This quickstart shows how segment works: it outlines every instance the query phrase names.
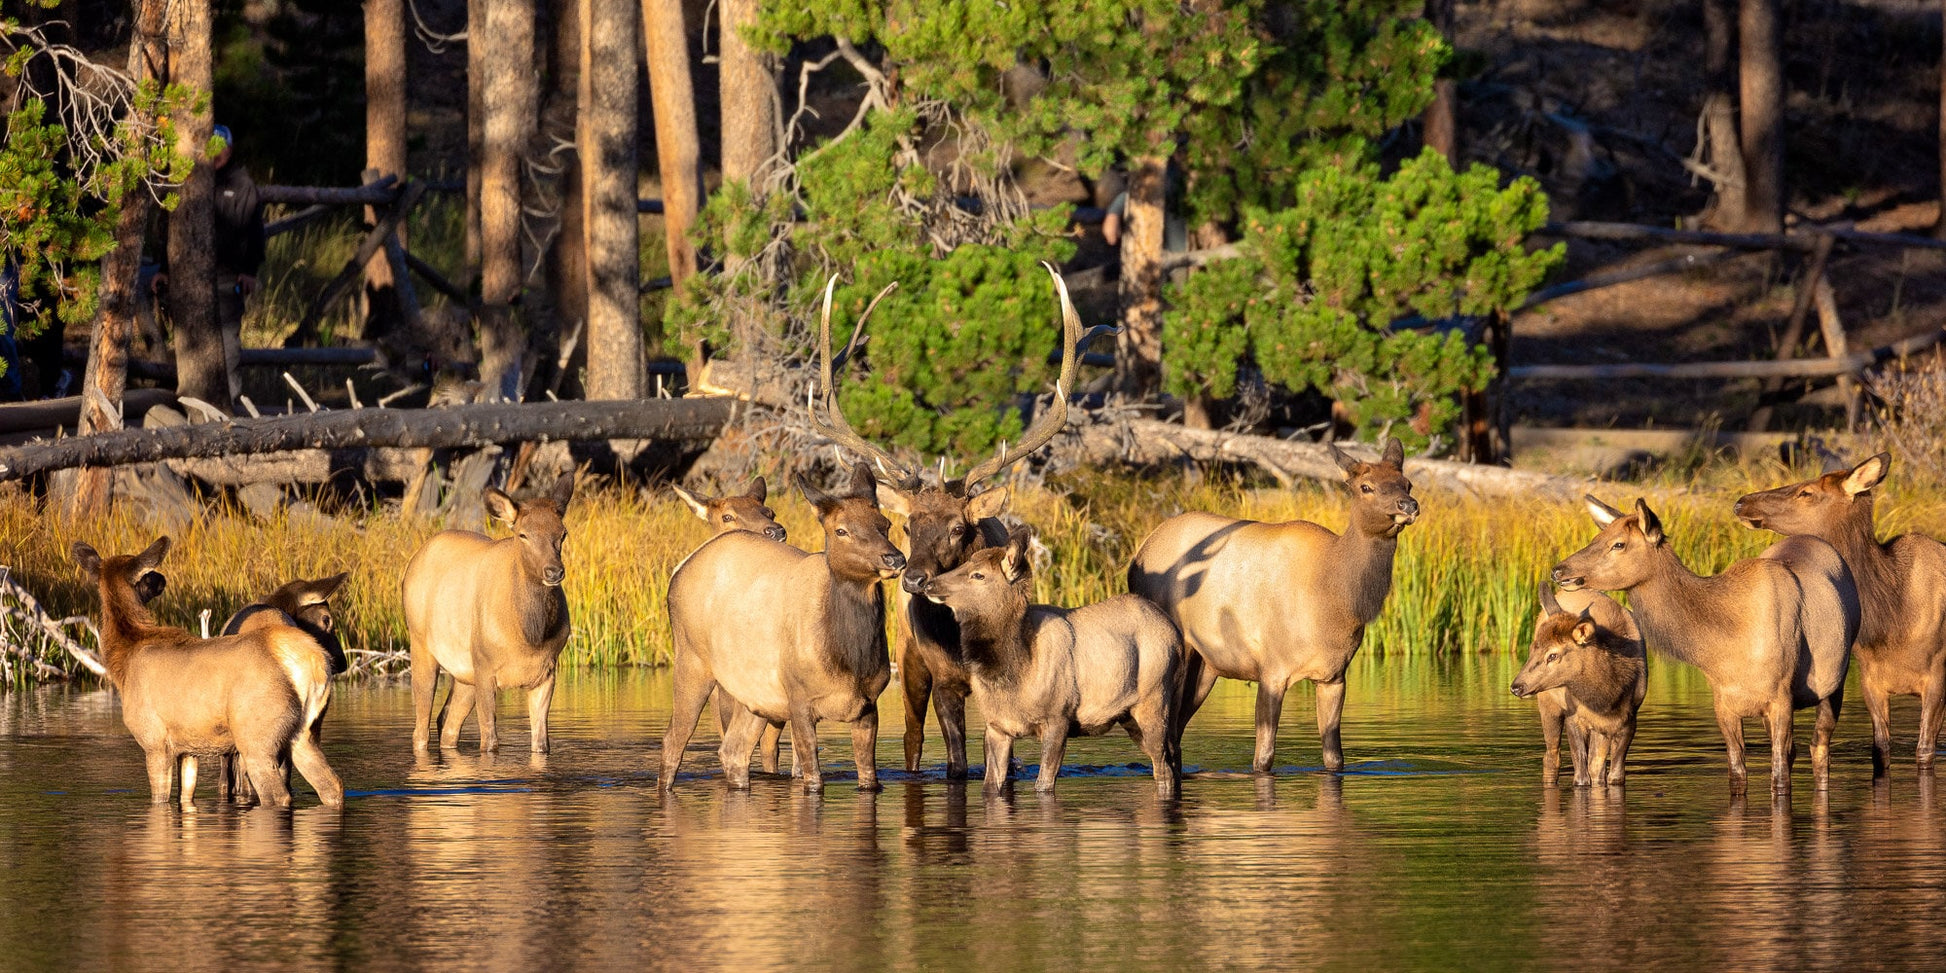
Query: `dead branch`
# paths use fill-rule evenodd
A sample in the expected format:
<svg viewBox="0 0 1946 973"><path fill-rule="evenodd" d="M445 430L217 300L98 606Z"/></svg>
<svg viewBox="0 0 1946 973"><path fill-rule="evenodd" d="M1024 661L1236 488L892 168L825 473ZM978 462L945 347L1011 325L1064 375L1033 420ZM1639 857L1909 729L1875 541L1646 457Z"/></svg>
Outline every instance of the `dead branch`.
<svg viewBox="0 0 1946 973"><path fill-rule="evenodd" d="M106 676L106 668L95 655L66 633L61 622L54 619L31 593L14 580L8 567L0 565L0 594L14 603L4 609L7 614L38 630L48 641L64 650L79 663L97 676ZM58 669L44 674L65 677Z"/></svg>

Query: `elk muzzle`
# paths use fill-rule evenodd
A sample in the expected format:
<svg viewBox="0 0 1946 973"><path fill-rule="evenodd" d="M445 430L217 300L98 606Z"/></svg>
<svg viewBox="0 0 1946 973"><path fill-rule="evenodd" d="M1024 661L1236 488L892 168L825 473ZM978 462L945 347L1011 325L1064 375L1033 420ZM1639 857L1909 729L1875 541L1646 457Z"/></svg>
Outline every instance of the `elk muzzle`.
<svg viewBox="0 0 1946 973"><path fill-rule="evenodd" d="M763 536L771 540L784 543L787 539L787 529L780 525L773 525L764 529Z"/></svg>
<svg viewBox="0 0 1946 973"><path fill-rule="evenodd" d="M1400 500L1393 514L1394 524L1402 527L1415 523L1420 511L1420 504L1416 499L1409 496Z"/></svg>
<svg viewBox="0 0 1946 973"><path fill-rule="evenodd" d="M906 558L904 554L895 550L880 557L881 566L879 572L882 579L889 579L899 575L903 570L906 564Z"/></svg>
<svg viewBox="0 0 1946 973"><path fill-rule="evenodd" d="M927 595L932 576L927 572L914 568L909 568L901 576L901 587L904 592L910 595Z"/></svg>
<svg viewBox="0 0 1946 973"><path fill-rule="evenodd" d="M1733 506L1733 515L1749 527L1759 529L1763 528L1764 515L1757 509L1757 504L1750 502L1761 496L1761 494L1751 494L1738 499Z"/></svg>
<svg viewBox="0 0 1946 973"><path fill-rule="evenodd" d="M565 572L562 567L550 565L542 569L541 576L542 583L549 587L558 587L564 582Z"/></svg>
<svg viewBox="0 0 1946 973"><path fill-rule="evenodd" d="M1532 692L1525 683L1522 678L1516 678L1511 685L1511 694L1518 698L1526 698L1532 694Z"/></svg>
<svg viewBox="0 0 1946 973"><path fill-rule="evenodd" d="M1581 590L1585 584L1585 577L1574 574L1569 568L1567 562L1563 562L1552 569L1551 578L1560 589L1566 591L1574 591Z"/></svg>

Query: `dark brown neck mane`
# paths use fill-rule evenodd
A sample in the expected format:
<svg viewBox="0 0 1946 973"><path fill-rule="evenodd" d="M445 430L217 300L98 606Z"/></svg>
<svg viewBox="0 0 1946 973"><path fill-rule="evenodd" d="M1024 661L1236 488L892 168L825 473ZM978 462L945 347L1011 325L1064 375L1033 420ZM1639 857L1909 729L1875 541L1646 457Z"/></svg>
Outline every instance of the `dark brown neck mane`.
<svg viewBox="0 0 1946 973"><path fill-rule="evenodd" d="M969 668L979 677L1004 685L1013 685L1032 661L1032 646L1026 623L1028 604L1027 593L1029 580L1010 585L1010 595L1003 609L993 614L972 614L960 618L960 651Z"/></svg>

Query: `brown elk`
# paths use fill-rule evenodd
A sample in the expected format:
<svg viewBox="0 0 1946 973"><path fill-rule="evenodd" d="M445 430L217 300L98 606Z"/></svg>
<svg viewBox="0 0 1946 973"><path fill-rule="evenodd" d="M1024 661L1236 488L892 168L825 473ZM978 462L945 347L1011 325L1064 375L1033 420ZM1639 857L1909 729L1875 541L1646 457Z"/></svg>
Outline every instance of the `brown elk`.
<svg viewBox="0 0 1946 973"><path fill-rule="evenodd" d="M329 600L349 578L348 571L331 576L310 580L296 580L282 585L259 600L239 610L225 622L221 635L237 635L278 624L295 626L309 634L325 652L328 676L335 676L349 669ZM255 793L235 756L226 754L220 761L217 780L219 800L228 800L234 790L239 800L254 800ZM327 706L310 725L313 741L321 741L321 725L329 707Z"/></svg>
<svg viewBox="0 0 1946 973"><path fill-rule="evenodd" d="M967 774L965 701L971 691L970 674L959 653L959 628L951 611L918 595L930 579L958 567L970 554L1007 543L1007 527L998 519L1009 501L1006 488L981 485L1046 445L1066 426L1068 400L1078 369L1077 349L1096 336L1119 330L1112 325L1083 330L1061 275L1050 265L1044 265L1053 278L1062 313L1062 356L1053 399L1016 444L975 465L962 479L930 478L852 433L848 425L833 433L833 439L874 461L893 484L880 487L884 508L906 520L908 558L899 589L900 640L897 652L905 707L904 756L907 771L919 770L929 701L934 705L947 752L947 777L962 780ZM840 361L849 356L859 341L857 330Z"/></svg>
<svg viewBox="0 0 1946 973"><path fill-rule="evenodd" d="M169 552L170 540L163 536L141 553L103 558L88 544L74 544L73 559L97 586L102 606L101 628L102 656L110 679L120 693L125 724L146 753L152 802L169 802L173 776L180 761L183 807L191 806L197 766L193 759L237 752L258 794L270 805L289 808L291 799L280 765L285 750L326 805L342 806L343 788L310 731L329 699L329 676L324 648L304 630L281 624L265 624L243 634L200 640L182 629L158 624L141 599L161 593L162 578L148 579Z"/></svg>
<svg viewBox="0 0 1946 973"><path fill-rule="evenodd" d="M1378 462L1359 462L1330 445L1330 453L1344 472L1351 499L1351 521L1341 535L1311 522L1259 523L1193 511L1162 522L1142 543L1128 568L1129 589L1154 601L1180 627L1186 648L1185 699L1178 712L1178 733L1206 699L1217 676L1257 682L1255 773L1270 772L1284 696L1291 685L1306 678L1314 682L1324 766L1335 773L1345 767L1339 730L1348 665L1361 644L1366 625L1376 618L1392 586L1392 569L1400 532L1418 518L1420 507L1402 470L1403 445L1391 438Z"/></svg>
<svg viewBox="0 0 1946 973"><path fill-rule="evenodd" d="M558 659L570 633L568 604L561 586L565 578L561 551L568 532L562 521L573 492L573 473L562 474L548 496L519 502L490 487L483 496L490 515L512 526L514 536L496 540L471 531L445 530L428 539L407 565L401 587L411 652L411 678L415 712L414 749L423 752L430 747L435 686L442 670L451 677L451 689L438 723L441 748L456 749L463 721L477 703L481 752L497 751L499 743L495 719L495 696L500 687L526 689L532 753L546 753L549 747L547 722Z"/></svg>
<svg viewBox="0 0 1946 973"><path fill-rule="evenodd" d="M1510 687L1515 696L1537 698L1545 744L1543 782L1551 786L1558 779L1561 736L1568 733L1575 785L1624 784L1626 757L1635 732L1637 714L1647 691L1647 669L1643 641L1631 614L1607 595L1589 590L1568 593L1566 608L1545 582L1539 591L1542 610L1530 648L1529 659Z"/></svg>
<svg viewBox="0 0 1946 973"><path fill-rule="evenodd" d="M959 625L959 657L972 676L973 696L986 722L985 792L998 795L1007 782L1014 739L1037 735L1043 744L1037 791L1053 791L1070 734L1099 735L1121 725L1150 758L1160 798L1176 797L1182 772L1174 716L1182 678L1180 637L1173 623L1150 601L1128 593L1074 610L1029 603L1032 590L1030 531L1015 531L1005 547L977 550L955 569L927 580L922 593L927 600L950 609Z"/></svg>
<svg viewBox="0 0 1946 973"><path fill-rule="evenodd" d="M1874 522L1874 493L1889 471L1890 455L1880 453L1856 465L1801 482L1747 495L1736 501L1735 514L1750 527L1819 538L1833 545L1854 574L1863 611L1856 646L1864 700L1872 722L1874 775L1884 775L1891 761L1890 696L1919 695L1921 714L1916 756L1920 768L1931 767L1942 725L1946 725L1946 546L1925 535L1907 534L1878 542Z"/></svg>
<svg viewBox="0 0 1946 973"><path fill-rule="evenodd" d="M1642 632L1658 651L1699 668L1711 685L1715 714L1726 744L1732 787L1740 791L1746 779L1742 720L1761 716L1771 739L1773 792L1789 790L1794 708L1818 707L1813 750L1814 774L1820 789L1828 785L1830 739L1840 710L1850 644L1843 642L1844 625L1817 614L1841 610L1841 597L1829 590L1806 596L1806 589L1833 585L1827 572L1793 570L1792 562L1808 565L1837 558L1819 559L1809 545L1800 545L1789 559L1770 556L1740 560L1715 576L1697 576L1681 563L1654 512L1639 498L1633 514L1626 514L1588 496L1588 510L1602 530L1591 543L1553 568L1552 578L1564 590L1629 591Z"/></svg>

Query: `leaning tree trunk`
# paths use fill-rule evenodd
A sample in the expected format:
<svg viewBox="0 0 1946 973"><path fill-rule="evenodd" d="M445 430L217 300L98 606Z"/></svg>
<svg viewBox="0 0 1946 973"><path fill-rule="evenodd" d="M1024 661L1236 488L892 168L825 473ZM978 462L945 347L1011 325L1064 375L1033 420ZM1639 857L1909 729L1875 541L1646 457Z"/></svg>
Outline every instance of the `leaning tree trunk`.
<svg viewBox="0 0 1946 973"><path fill-rule="evenodd" d="M485 27L484 137L480 197L481 253L480 376L487 399L518 400L525 341L513 306L522 289L521 232L522 200L521 169L523 156L536 123L538 88L533 68L535 25L533 0L488 0Z"/></svg>
<svg viewBox="0 0 1946 973"><path fill-rule="evenodd" d="M214 171L204 152L213 130L208 102L199 106L189 102L172 114L177 136L176 150L197 161L178 193L179 201L168 222L169 305L178 378L177 394L198 398L225 410L231 409L230 383L216 301L213 244L214 210ZM170 81L200 92L210 92L213 80L211 53L212 20L209 0L175 0L170 5L168 36Z"/></svg>
<svg viewBox="0 0 1946 973"><path fill-rule="evenodd" d="M633 4L581 0L581 14L587 29L583 31L579 121L576 140L581 149L581 170L584 198L588 355L586 391L587 399L634 399L643 397L645 380L639 310L639 222L636 200L638 98L636 80L638 14Z"/></svg>
<svg viewBox="0 0 1946 973"><path fill-rule="evenodd" d="M558 229L547 257L548 287L552 297L552 323L558 341L568 343L570 335L583 334L588 318L586 231L584 221L585 197L581 169L582 161L579 105L583 100L583 26L587 22L582 0L550 0L553 25L550 41L552 85L548 97L552 107L543 113L553 125L566 121L563 139L576 142L576 147L558 155L563 164L559 180L560 214ZM572 355L556 355L560 369L567 370ZM559 391L564 376L556 372L551 386ZM629 88L636 88L631 74Z"/></svg>
<svg viewBox="0 0 1946 973"><path fill-rule="evenodd" d="M678 289L696 270L696 255L689 236L700 207L701 183L700 151L682 0L642 0L641 6L655 131L655 142L662 185L666 244L671 278Z"/></svg>
<svg viewBox="0 0 1946 973"><path fill-rule="evenodd" d="M406 171L406 39L404 0L364 0L366 114L366 167L380 178L389 175L403 179ZM363 336L371 340L396 329L402 318L392 266L383 251L368 261L365 270L366 315ZM375 207L365 208L366 226L375 226L381 216ZM402 247L407 241L403 223L396 232Z"/></svg>
<svg viewBox="0 0 1946 973"><path fill-rule="evenodd" d="M723 0L721 20L719 75L721 132L721 170L724 183L742 181L755 186L765 167L776 153L778 133L777 56L752 47L743 37L742 29L756 23L760 0Z"/></svg>
<svg viewBox="0 0 1946 973"><path fill-rule="evenodd" d="M1710 172L1715 191L1703 218L1704 226L1727 230L1740 229L1746 222L1746 176L1736 110L1736 29L1735 0L1704 0L1705 42L1705 99L1703 103L1698 161Z"/></svg>
<svg viewBox="0 0 1946 973"><path fill-rule="evenodd" d="M1148 399L1158 391L1161 369L1161 298L1166 156L1141 156L1132 163L1127 182L1125 213L1126 226L1120 246L1121 261L1120 296L1122 329L1117 360L1118 386L1125 395L1137 399Z"/></svg>
<svg viewBox="0 0 1946 973"><path fill-rule="evenodd" d="M1784 83L1782 67L1781 14L1779 0L1741 0L1739 23L1739 71L1741 148L1746 168L1745 232L1781 232L1783 224L1784 196Z"/></svg>
<svg viewBox="0 0 1946 973"><path fill-rule="evenodd" d="M135 289L141 254L142 238L152 202L146 186L124 194L115 232L116 245L103 261L98 304L83 379L83 399L76 429L80 435L115 429L121 426L120 404L126 385L129 341L135 330L136 304ZM167 76L167 55L164 32L168 0L143 0L137 5L128 72L136 83ZM77 481L72 510L80 517L105 514L110 499L111 471L105 468L83 469ZM152 130L157 120L152 114L129 118L128 125L136 131Z"/></svg>

